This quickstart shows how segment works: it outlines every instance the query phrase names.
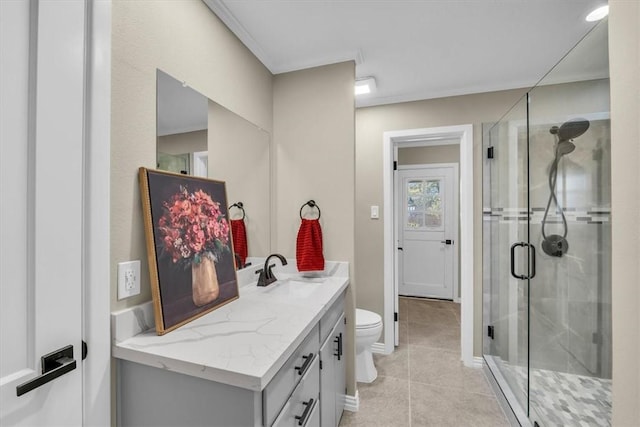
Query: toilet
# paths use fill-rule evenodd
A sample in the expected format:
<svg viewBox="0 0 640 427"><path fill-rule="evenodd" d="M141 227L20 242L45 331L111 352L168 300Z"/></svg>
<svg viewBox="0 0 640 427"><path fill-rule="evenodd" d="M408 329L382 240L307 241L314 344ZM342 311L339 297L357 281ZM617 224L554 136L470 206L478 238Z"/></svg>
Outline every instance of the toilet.
<svg viewBox="0 0 640 427"><path fill-rule="evenodd" d="M371 346L379 339L382 329L382 317L373 312L361 309L356 309L356 382L372 383L377 377L377 371L374 365L371 349Z"/></svg>

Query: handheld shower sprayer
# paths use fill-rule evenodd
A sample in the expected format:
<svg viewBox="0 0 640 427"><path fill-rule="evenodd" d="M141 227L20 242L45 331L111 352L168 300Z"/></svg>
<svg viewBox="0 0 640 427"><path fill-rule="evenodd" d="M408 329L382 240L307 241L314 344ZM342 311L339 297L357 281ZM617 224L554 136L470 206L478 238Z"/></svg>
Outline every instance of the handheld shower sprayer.
<svg viewBox="0 0 640 427"><path fill-rule="evenodd" d="M566 239L568 228L566 219L563 209L558 202L555 191L557 179L557 175L558 167L562 157L574 151L575 149L574 139L584 134L590 126L590 122L584 119L575 119L563 123L560 127L552 126L548 131L556 137L555 152L555 157L551 165L549 173L549 184L550 194L543 218L541 230L543 238L542 245L543 251L550 256L561 257L568 251L569 245ZM553 200L562 219L563 232L562 235L555 234L547 235L545 229L547 222L547 218L552 200Z"/></svg>

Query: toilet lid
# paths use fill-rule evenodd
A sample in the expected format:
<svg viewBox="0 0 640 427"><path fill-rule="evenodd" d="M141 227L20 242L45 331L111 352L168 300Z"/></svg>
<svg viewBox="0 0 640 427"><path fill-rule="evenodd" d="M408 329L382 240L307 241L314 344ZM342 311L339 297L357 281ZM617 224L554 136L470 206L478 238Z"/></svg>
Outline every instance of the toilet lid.
<svg viewBox="0 0 640 427"><path fill-rule="evenodd" d="M378 325L382 322L382 318L377 314L373 312L361 309L356 309L356 328L365 328Z"/></svg>

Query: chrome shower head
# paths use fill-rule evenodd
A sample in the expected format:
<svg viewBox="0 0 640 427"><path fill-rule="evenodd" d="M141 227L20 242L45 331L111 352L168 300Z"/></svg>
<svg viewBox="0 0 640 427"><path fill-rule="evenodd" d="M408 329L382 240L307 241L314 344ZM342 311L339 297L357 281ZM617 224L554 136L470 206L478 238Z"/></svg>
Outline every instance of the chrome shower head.
<svg viewBox="0 0 640 427"><path fill-rule="evenodd" d="M557 136L556 156L560 156L568 154L575 150L575 145L572 140L584 134L588 129L590 125L590 121L583 119L573 119L562 124L560 127L552 126L549 131L552 134Z"/></svg>
<svg viewBox="0 0 640 427"><path fill-rule="evenodd" d="M578 137L584 134L588 129L590 125L590 121L583 119L574 119L563 123L557 131L559 142L568 141Z"/></svg>
<svg viewBox="0 0 640 427"><path fill-rule="evenodd" d="M574 151L575 149L575 144L567 140L565 141L559 141L556 148L556 155L560 155L560 156L568 154Z"/></svg>

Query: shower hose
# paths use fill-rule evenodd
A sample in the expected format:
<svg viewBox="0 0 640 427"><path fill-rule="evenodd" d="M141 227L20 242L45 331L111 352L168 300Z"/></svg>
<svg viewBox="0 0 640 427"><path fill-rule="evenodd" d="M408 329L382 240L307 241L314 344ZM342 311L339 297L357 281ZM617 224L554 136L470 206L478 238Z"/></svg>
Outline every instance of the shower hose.
<svg viewBox="0 0 640 427"><path fill-rule="evenodd" d="M550 194L542 221L542 235L544 240L547 240L547 236L545 232L545 227L547 223L547 219L552 200L553 200L561 215L563 226L563 231L562 238L566 239L568 228L566 219L564 212L557 199L555 191L558 167L561 157L560 153L556 149L556 155L549 172L549 184Z"/></svg>

